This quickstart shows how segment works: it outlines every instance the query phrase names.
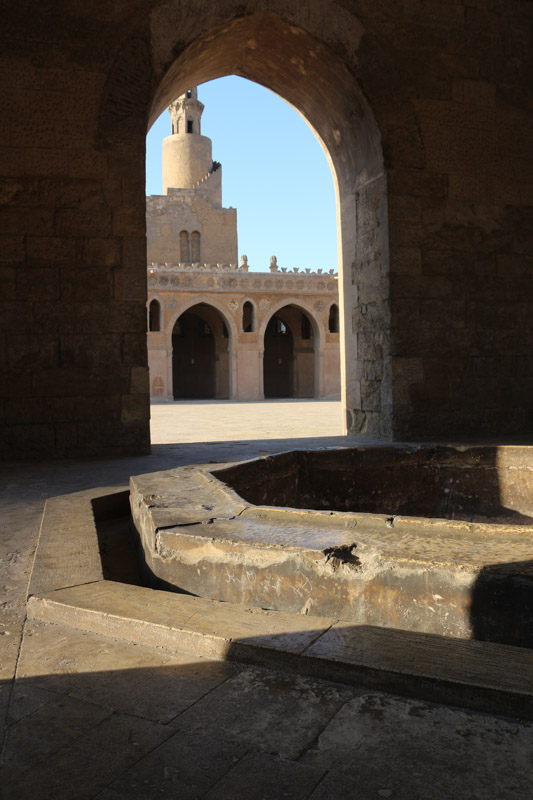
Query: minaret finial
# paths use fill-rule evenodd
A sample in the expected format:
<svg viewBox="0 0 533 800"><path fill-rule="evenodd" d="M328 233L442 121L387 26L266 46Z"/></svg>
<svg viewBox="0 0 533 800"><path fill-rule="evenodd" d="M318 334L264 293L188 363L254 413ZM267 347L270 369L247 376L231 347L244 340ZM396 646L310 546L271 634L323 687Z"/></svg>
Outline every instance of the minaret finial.
<svg viewBox="0 0 533 800"><path fill-rule="evenodd" d="M204 105L198 101L198 94L197 87L193 87L180 96L170 104L169 109L172 122L172 135L194 134L201 135L201 117L204 109Z"/></svg>

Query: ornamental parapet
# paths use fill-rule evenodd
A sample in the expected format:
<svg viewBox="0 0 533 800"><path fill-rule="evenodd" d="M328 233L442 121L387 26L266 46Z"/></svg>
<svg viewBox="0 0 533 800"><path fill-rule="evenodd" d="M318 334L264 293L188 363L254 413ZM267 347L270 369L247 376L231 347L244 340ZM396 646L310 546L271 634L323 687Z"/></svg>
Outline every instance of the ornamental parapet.
<svg viewBox="0 0 533 800"><path fill-rule="evenodd" d="M172 290L236 291L257 292L319 293L336 295L338 291L338 274L332 269L326 271L321 269L315 270L294 268L290 270L286 268L279 268L265 272L248 272L248 262L243 261L240 266L232 264L194 264L181 262L175 263L152 263L148 265L148 284L151 289Z"/></svg>

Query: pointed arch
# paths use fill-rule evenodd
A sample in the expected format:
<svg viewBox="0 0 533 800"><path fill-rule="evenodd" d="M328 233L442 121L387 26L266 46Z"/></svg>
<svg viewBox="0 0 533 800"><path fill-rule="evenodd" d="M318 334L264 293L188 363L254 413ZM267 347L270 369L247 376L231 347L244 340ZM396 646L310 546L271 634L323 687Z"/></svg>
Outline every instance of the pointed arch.
<svg viewBox="0 0 533 800"><path fill-rule="evenodd" d="M149 332L159 332L161 329L161 306L159 301L155 298L150 301L149 305L148 322L148 328Z"/></svg>
<svg viewBox="0 0 533 800"><path fill-rule="evenodd" d="M107 96L101 107L101 140L111 147L123 148L134 154L142 120L154 121L173 98L195 85L232 73L252 80L274 91L297 109L311 126L324 149L333 172L338 208L339 234L339 291L343 325L341 333L343 401L347 433L391 436L393 412L389 286L389 245L386 178L380 132L373 112L345 55L364 34L364 25L335 2L336 36L340 36L341 46L333 48L328 44L332 33L328 17L330 3L314 3L315 13L310 16L298 0L286 0L282 17L275 10L260 10L244 1L245 13L236 18L214 7L204 27L186 34L182 10L169 0L159 5L141 24L150 26L149 46L145 46L144 28L134 31L124 43L107 86ZM138 81L128 96L128 104L123 101L124 83L128 84L131 66L144 58L148 80ZM400 81L394 101L412 110L412 103ZM365 40L366 45L379 62L381 45L377 39ZM366 387L365 360L372 359L372 379ZM380 341L380 348L368 348L368 341ZM139 139L139 153L144 147L144 140ZM365 64L373 60L367 51ZM365 314L370 305L374 313Z"/></svg>
<svg viewBox="0 0 533 800"><path fill-rule="evenodd" d="M332 303L329 308L328 321L328 333L339 333L340 328L339 321L339 308L336 303Z"/></svg>
<svg viewBox="0 0 533 800"><path fill-rule="evenodd" d="M248 333L256 331L256 312L254 303L250 300L246 300L243 302L242 313L242 331Z"/></svg>

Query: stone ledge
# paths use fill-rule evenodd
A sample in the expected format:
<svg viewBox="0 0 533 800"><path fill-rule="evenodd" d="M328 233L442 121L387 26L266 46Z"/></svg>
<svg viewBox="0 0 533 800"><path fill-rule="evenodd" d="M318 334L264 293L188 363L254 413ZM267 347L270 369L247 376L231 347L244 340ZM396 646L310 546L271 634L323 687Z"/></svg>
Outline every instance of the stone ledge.
<svg viewBox="0 0 533 800"><path fill-rule="evenodd" d="M210 658L273 666L317 678L367 686L427 700L457 704L473 709L533 718L532 653L525 649L487 643L450 639L434 635L355 625L341 621L264 610L104 581L31 597L28 603L29 619L54 623L129 641Z"/></svg>

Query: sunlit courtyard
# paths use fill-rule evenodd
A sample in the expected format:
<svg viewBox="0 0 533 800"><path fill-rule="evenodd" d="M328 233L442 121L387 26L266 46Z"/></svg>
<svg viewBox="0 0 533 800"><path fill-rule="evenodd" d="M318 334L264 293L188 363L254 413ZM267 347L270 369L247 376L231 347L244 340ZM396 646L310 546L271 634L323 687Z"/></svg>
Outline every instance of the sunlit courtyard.
<svg viewBox="0 0 533 800"><path fill-rule="evenodd" d="M342 432L341 402L322 400L276 400L257 402L235 402L220 400L200 400L152 404L151 409L151 444L160 444L278 439L310 438L340 436Z"/></svg>

